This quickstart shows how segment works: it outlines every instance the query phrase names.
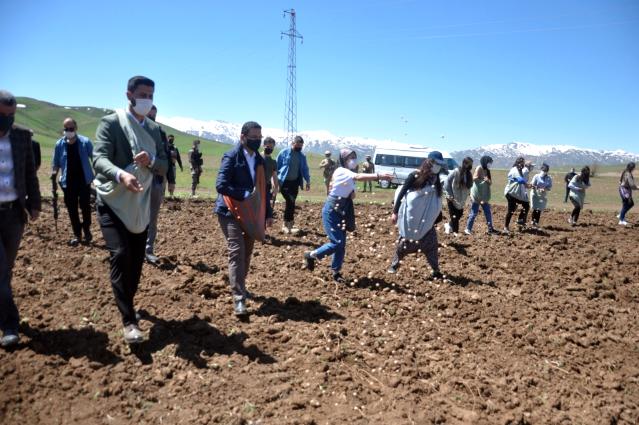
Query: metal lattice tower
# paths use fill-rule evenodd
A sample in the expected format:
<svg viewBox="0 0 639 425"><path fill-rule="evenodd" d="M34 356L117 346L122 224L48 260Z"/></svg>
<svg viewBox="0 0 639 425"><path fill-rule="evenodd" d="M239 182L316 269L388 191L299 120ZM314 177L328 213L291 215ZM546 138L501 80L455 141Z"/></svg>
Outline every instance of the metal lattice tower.
<svg viewBox="0 0 639 425"><path fill-rule="evenodd" d="M287 134L287 143L291 143L297 132L297 106L296 83L296 44L298 37L303 43L303 36L296 30L296 14L295 9L285 10L283 16L290 15L290 24L288 32L281 32L281 37L287 36L289 38L287 84L287 88L285 104L285 126Z"/></svg>

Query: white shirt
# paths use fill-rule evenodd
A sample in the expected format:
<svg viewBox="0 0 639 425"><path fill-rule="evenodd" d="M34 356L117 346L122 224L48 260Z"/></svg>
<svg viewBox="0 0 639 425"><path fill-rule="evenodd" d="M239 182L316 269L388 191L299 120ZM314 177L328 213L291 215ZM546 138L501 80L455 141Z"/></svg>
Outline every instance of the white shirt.
<svg viewBox="0 0 639 425"><path fill-rule="evenodd" d="M243 147L243 153L248 165L251 176L254 184L255 184L255 168L256 154L251 155L247 149ZM246 198L250 195L250 191L245 191L245 198Z"/></svg>
<svg viewBox="0 0 639 425"><path fill-rule="evenodd" d="M12 202L18 199L18 196L15 185L15 173L12 153L11 144L9 137L10 131L9 131L2 137L0 137L0 203Z"/></svg>
<svg viewBox="0 0 639 425"><path fill-rule="evenodd" d="M343 167L339 167L333 174L331 182L331 189L329 195L331 196L345 198L349 196L356 189L354 177L358 174L348 169Z"/></svg>

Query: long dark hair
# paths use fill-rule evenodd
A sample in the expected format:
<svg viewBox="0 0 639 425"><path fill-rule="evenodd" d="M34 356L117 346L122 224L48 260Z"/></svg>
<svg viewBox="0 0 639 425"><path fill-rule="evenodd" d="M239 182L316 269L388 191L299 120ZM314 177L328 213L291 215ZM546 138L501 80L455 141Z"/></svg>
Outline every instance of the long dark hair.
<svg viewBox="0 0 639 425"><path fill-rule="evenodd" d="M425 159L422 163L419 169L416 173L416 177L415 181L410 189L420 189L429 184L432 176L435 176L435 183L434 183L438 197L442 195L442 185L440 180L437 175L432 172L433 161L429 159Z"/></svg>
<svg viewBox="0 0 639 425"><path fill-rule="evenodd" d="M525 165L525 159L522 157L518 157L515 161L513 165L513 167L517 168L518 172L519 172L520 176L523 176L523 172L522 171Z"/></svg>
<svg viewBox="0 0 639 425"><path fill-rule="evenodd" d="M622 173L620 177L620 183L623 183L624 178L627 173L632 173L635 167L635 163L633 162L629 162L626 167Z"/></svg>
<svg viewBox="0 0 639 425"><path fill-rule="evenodd" d="M590 171L590 167L586 166L582 168L578 177L578 180L582 182L587 185L589 185Z"/></svg>
<svg viewBox="0 0 639 425"><path fill-rule="evenodd" d="M484 170L489 180L492 180L491 176L491 172L488 166L489 163L493 163L493 161L492 157L485 155L480 158L480 162L481 166Z"/></svg>
<svg viewBox="0 0 639 425"><path fill-rule="evenodd" d="M459 177L457 185L460 189L464 186L469 189L472 187L473 182L472 177L472 173L471 168L472 170L473 159L469 157L465 157L462 162L462 163L458 168L459 173Z"/></svg>

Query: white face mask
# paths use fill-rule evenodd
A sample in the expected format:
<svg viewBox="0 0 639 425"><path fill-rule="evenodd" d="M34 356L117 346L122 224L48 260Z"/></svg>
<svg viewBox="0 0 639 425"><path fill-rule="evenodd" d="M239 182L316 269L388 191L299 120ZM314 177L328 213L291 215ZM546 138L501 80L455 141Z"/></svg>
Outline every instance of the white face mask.
<svg viewBox="0 0 639 425"><path fill-rule="evenodd" d="M547 173L546 171L541 171L541 173L540 173L542 177L544 177L548 174Z"/></svg>
<svg viewBox="0 0 639 425"><path fill-rule="evenodd" d="M349 159L346 164L347 168L351 170L353 170L357 167L357 163L355 159Z"/></svg>
<svg viewBox="0 0 639 425"><path fill-rule="evenodd" d="M148 113L152 108L153 104L153 100L151 99L135 99L135 106L133 106L133 110L139 115L146 116Z"/></svg>
<svg viewBox="0 0 639 425"><path fill-rule="evenodd" d="M492 163L487 163L486 167L487 169L491 169L492 165Z"/></svg>
<svg viewBox="0 0 639 425"><path fill-rule="evenodd" d="M76 132L74 131L64 131L64 135L66 139L72 139L76 136Z"/></svg>
<svg viewBox="0 0 639 425"><path fill-rule="evenodd" d="M441 166L438 164L433 164L431 168L432 173L437 174L441 171Z"/></svg>

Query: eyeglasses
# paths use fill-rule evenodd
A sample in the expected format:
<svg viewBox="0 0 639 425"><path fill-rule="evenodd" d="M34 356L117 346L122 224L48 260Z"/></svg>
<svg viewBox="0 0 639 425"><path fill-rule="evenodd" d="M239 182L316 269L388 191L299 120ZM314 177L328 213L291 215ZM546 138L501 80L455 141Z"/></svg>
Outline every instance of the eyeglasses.
<svg viewBox="0 0 639 425"><path fill-rule="evenodd" d="M66 131L70 132L75 131L75 128L73 127L64 127L64 131Z"/></svg>

